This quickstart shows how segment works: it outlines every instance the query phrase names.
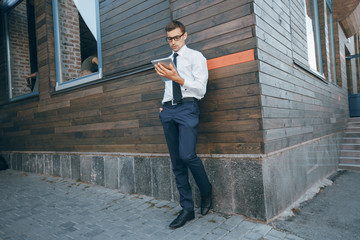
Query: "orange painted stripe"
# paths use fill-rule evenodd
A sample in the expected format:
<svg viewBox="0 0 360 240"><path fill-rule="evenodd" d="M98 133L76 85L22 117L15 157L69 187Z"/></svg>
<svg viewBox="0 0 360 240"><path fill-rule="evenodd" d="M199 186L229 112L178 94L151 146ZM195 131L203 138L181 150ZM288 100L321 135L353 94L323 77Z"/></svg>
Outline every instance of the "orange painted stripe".
<svg viewBox="0 0 360 240"><path fill-rule="evenodd" d="M207 60L208 70L210 70L228 66L256 60L255 59L254 50L255 49L252 49L248 50L223 56L212 59Z"/></svg>

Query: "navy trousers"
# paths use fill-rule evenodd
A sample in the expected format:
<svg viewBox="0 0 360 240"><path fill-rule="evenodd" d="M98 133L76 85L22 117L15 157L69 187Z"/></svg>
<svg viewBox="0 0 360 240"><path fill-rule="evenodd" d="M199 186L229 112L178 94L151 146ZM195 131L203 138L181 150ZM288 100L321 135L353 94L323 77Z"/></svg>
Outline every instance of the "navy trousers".
<svg viewBox="0 0 360 240"><path fill-rule="evenodd" d="M194 101L195 102L187 102L172 106L164 106L163 111L159 114L163 127L172 163L172 167L180 197L180 204L183 209L190 211L194 210L194 203L192 197L192 190L189 183L188 176L188 168L191 172L199 189L201 195L205 195L210 191L211 185L209 181L202 162L196 153L196 148L199 119L199 109L198 102Z"/></svg>

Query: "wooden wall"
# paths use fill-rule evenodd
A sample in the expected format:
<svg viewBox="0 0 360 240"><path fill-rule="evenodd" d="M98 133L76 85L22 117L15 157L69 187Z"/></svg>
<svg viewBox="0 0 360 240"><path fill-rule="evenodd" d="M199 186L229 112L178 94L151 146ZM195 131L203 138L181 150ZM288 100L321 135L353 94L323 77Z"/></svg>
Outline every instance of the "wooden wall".
<svg viewBox="0 0 360 240"><path fill-rule="evenodd" d="M258 43L258 55L260 63L260 78L262 98L265 152L270 152L334 133L342 131L348 116L348 110L346 88L330 82L326 78L322 79L298 66L293 62L296 60L307 66L306 33L302 0L286 1L270 1L256 0L254 9L257 16L256 20Z"/></svg>
<svg viewBox="0 0 360 240"><path fill-rule="evenodd" d="M152 59L163 57L169 52L167 46L164 35L164 27L170 20L170 4L168 0L160 0L146 1L142 0L124 1L105 1L101 2L100 6L101 24L102 46L103 62L104 74L109 75L135 68L140 66L149 64Z"/></svg>
<svg viewBox="0 0 360 240"><path fill-rule="evenodd" d="M262 127L260 101L257 70L258 66L257 60L237 65L229 66L209 71L208 93L201 103L201 119L198 149L202 153L258 153L262 151ZM206 58L210 59L247 50L256 48L256 40L254 36L254 21L252 1L246 0L232 0L216 4L212 1L195 2L191 5L184 1L173 1L173 17L183 22L187 27L189 34L189 46L202 51Z"/></svg>
<svg viewBox="0 0 360 240"><path fill-rule="evenodd" d="M130 74L148 65L151 59L166 56L171 53L164 38L164 26L172 18L180 20L186 25L189 36L188 46L203 52L206 58L215 60L220 57L253 49L255 54L255 60L210 70L209 75L208 93L201 103L201 120L198 149L198 153L263 153L263 139L258 66L254 28L253 0L203 1L126 1L101 0L100 5L104 78L101 83L57 93L54 88L56 82L55 75L54 45L51 0L35 0L39 61L40 97L2 104L0 110L1 135L0 150L37 151L106 152L168 153L158 112L163 92L163 84L153 70ZM2 85L7 81L2 75L0 80ZM125 73L131 73L125 77L120 77Z"/></svg>

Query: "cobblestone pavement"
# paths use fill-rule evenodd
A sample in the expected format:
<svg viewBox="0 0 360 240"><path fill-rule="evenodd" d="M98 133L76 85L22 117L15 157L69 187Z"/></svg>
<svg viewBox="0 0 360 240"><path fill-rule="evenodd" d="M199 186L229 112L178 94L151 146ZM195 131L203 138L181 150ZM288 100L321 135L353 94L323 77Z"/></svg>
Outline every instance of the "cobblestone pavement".
<svg viewBox="0 0 360 240"><path fill-rule="evenodd" d="M195 220L188 222L184 227L173 230L168 228L168 224L172 221L181 209L175 202L157 200L150 197L139 195L124 194L116 190L56 177L51 177L10 170L0 171L0 240L16 240L21 239L32 240L73 239L79 240L84 239L124 239L128 240L135 239L184 239L188 240L197 239L254 239L271 240L280 239L297 240L301 239L289 233L279 231L266 224L249 221L240 216L227 217L214 213L203 216L197 213Z"/></svg>

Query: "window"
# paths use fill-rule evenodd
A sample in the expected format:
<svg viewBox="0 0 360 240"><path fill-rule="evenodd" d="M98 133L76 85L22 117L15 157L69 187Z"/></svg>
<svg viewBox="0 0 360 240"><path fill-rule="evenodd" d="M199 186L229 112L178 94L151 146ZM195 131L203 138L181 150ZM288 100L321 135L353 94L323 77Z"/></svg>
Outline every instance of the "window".
<svg viewBox="0 0 360 240"><path fill-rule="evenodd" d="M329 45L329 60L330 60L328 64L329 64L329 77L328 77L330 82L337 83L336 79L336 75L335 48L335 44L333 27L333 23L332 4L332 0L326 0L327 10L326 9L327 15L328 37Z"/></svg>
<svg viewBox="0 0 360 240"><path fill-rule="evenodd" d="M101 51L100 32L99 9L99 0L53 0L53 6L55 41L56 73L57 83L56 90L59 90L85 83L96 80L102 77L102 64Z"/></svg>
<svg viewBox="0 0 360 240"><path fill-rule="evenodd" d="M319 20L318 7L317 0L304 0L305 2L306 29L307 36L308 54L309 65L311 69L322 74L323 74L322 58L321 51L320 28L319 24Z"/></svg>
<svg viewBox="0 0 360 240"><path fill-rule="evenodd" d="M351 57L350 59L346 59L346 75L347 81L348 95L354 94L355 93L353 85L352 68ZM346 56L350 56L350 52L346 46L345 48L345 52Z"/></svg>
<svg viewBox="0 0 360 240"><path fill-rule="evenodd" d="M7 56L7 68L9 87L9 99L14 100L19 99L33 95L38 94L38 85L37 74L38 68L36 42L36 32L34 8L33 0L19 0L21 1L7 0L9 1L4 1L6 46Z"/></svg>

